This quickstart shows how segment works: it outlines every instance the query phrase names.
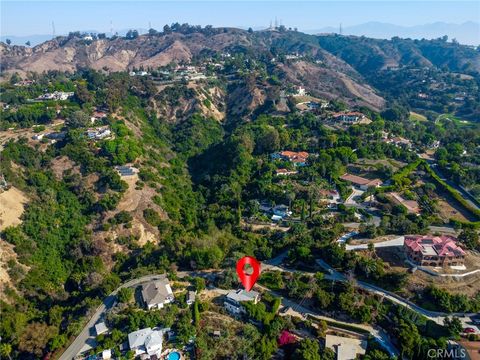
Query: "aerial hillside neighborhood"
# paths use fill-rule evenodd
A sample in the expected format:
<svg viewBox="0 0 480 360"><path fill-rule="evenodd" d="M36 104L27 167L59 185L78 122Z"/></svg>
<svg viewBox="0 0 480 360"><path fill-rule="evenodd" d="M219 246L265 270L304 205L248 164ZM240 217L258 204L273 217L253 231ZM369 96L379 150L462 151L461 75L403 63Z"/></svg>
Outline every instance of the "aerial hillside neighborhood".
<svg viewBox="0 0 480 360"><path fill-rule="evenodd" d="M0 359L120 360L303 360L415 360L455 358L475 360L480 354L480 55L477 49L447 37L386 39L346 35L341 24L337 33L308 34L277 19L262 28L217 27L174 22L156 29L153 18L148 30L130 29L108 33L73 31L33 46L0 42L0 106ZM303 18L326 16L314 2L293 4L277 4L301 13ZM188 5L216 17L228 5L199 2ZM132 20L146 12L157 14L155 1L132 5ZM70 20L71 3L38 4L57 11ZM172 3L164 15L184 17L186 10ZM125 2L107 6L114 20ZM77 8L78 16L93 5L86 2ZM24 25L24 16L8 17ZM362 3L354 17L371 5ZM92 20L104 12L91 10Z"/></svg>

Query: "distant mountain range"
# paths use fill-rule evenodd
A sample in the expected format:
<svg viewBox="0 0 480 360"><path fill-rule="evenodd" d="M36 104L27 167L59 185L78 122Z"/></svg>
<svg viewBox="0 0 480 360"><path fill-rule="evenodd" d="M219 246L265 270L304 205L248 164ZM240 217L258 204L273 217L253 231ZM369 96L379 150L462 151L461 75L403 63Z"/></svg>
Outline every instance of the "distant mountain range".
<svg viewBox="0 0 480 360"><path fill-rule="evenodd" d="M397 36L402 38L423 39L434 39L446 35L451 39L456 39L459 43L469 45L480 45L480 23L471 21L460 24L454 24L442 22L413 26L403 26L386 23L376 22L370 22L358 25L343 27L342 32L345 35L367 36L372 38L387 39ZM0 36L0 41L11 40L13 45L24 45L28 40L34 46L51 39L53 35L39 34L22 36L6 35ZM325 27L317 29L299 29L308 34L335 33L339 33L339 27ZM117 32L121 37L130 29L123 29ZM145 33L149 30L142 28L138 28L140 35ZM84 30L81 32L96 33L99 31L91 30ZM255 28L255 30L262 30L265 28ZM67 34L57 34L61 36ZM247 29L246 26L241 28Z"/></svg>
<svg viewBox="0 0 480 360"><path fill-rule="evenodd" d="M347 35L352 35L383 39L389 39L396 36L402 38L423 39L434 39L446 35L451 39L456 39L459 43L469 45L480 45L480 23L471 21L460 24L454 24L442 22L413 26L403 26L386 23L376 22L370 22L358 25L343 27L342 34ZM325 27L318 29L306 30L305 32L313 34L330 33L339 33L339 27Z"/></svg>

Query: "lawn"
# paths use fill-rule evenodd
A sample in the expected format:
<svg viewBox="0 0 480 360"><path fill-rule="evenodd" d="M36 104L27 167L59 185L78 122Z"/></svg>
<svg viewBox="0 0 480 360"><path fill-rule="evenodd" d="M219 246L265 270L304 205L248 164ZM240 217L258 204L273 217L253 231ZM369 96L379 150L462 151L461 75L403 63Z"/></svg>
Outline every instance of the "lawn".
<svg viewBox="0 0 480 360"><path fill-rule="evenodd" d="M409 120L416 121L424 122L429 120L423 115L415 112L410 112L409 119Z"/></svg>

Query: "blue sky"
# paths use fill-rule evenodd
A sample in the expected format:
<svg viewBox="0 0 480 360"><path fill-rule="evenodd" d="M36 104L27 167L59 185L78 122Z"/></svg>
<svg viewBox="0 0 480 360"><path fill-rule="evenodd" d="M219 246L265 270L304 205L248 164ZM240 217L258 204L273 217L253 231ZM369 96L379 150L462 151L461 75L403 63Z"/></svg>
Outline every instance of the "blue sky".
<svg viewBox="0 0 480 360"><path fill-rule="evenodd" d="M95 30L109 33L111 21L115 30L134 28L148 28L150 22L153 28L161 29L164 24L175 22L205 25L210 24L215 26L256 27L268 26L269 22L277 17L288 27L297 27L301 30L309 30L332 26L338 27L339 23L348 26L374 21L410 26L436 22L462 23L468 21L480 21L480 1L396 1L392 0L376 1L211 1L80 1L69 0L59 1L0 1L1 13L1 24L0 31L2 35L50 34L52 30L51 22L55 21L56 33L60 34L76 30Z"/></svg>

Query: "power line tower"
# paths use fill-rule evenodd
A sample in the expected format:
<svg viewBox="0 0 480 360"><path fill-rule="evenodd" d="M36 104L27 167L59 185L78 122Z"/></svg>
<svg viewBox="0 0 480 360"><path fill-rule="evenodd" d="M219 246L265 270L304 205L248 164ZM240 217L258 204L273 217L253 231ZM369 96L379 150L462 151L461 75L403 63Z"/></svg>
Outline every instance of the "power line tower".
<svg viewBox="0 0 480 360"><path fill-rule="evenodd" d="M151 23L149 20L149 25L148 29L152 29Z"/></svg>
<svg viewBox="0 0 480 360"><path fill-rule="evenodd" d="M275 29L279 28L278 27L278 20L276 16L275 18Z"/></svg>
<svg viewBox="0 0 480 360"><path fill-rule="evenodd" d="M54 39L56 35L55 32L55 25L53 20L52 23L52 39Z"/></svg>

